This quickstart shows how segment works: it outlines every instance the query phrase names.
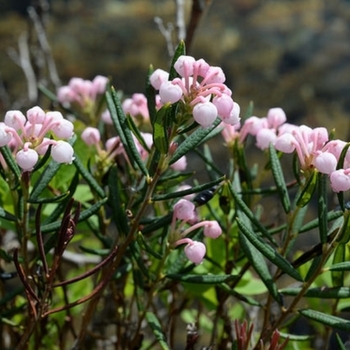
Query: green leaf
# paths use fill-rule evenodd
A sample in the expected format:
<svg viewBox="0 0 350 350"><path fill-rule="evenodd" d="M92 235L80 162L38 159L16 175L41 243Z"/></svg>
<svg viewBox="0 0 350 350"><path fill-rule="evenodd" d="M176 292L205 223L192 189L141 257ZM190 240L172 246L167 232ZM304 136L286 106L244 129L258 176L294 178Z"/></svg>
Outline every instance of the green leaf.
<svg viewBox="0 0 350 350"><path fill-rule="evenodd" d="M338 287L334 288L322 287L318 287L316 288L311 288L306 291L302 296L310 298L327 299L346 299L350 297L350 287ZM301 291L303 287L297 287L295 288L284 288L279 290L280 293L287 296L294 296L298 295Z"/></svg>
<svg viewBox="0 0 350 350"><path fill-rule="evenodd" d="M8 146L2 146L4 147L0 147L0 151L6 163L9 167L16 178L16 182L18 183L20 178L21 178L21 171L12 154Z"/></svg>
<svg viewBox="0 0 350 350"><path fill-rule="evenodd" d="M161 325L155 314L151 312L147 312L146 315L146 319L154 334L159 344L163 350L171 350L166 341L166 337L163 332L162 329Z"/></svg>
<svg viewBox="0 0 350 350"><path fill-rule="evenodd" d="M30 203L37 203L35 204L44 203L55 203L63 201L63 200L69 196L69 191L66 192L60 195L50 198L39 198L33 199L29 198L28 201Z"/></svg>
<svg viewBox="0 0 350 350"><path fill-rule="evenodd" d="M10 221L16 222L18 220L17 217L3 209L3 208L0 207L0 218Z"/></svg>
<svg viewBox="0 0 350 350"><path fill-rule="evenodd" d="M276 242L268 231L260 222L256 217L253 212L252 212L241 198L239 194L234 190L233 185L232 183L229 187L231 194L235 201L236 206L246 215L254 226L258 229L260 233L276 246L277 246Z"/></svg>
<svg viewBox="0 0 350 350"><path fill-rule="evenodd" d="M174 192L169 193L160 195L156 195L152 197L152 201L160 201L165 200L182 197L189 194L198 193L208 189L210 189L215 186L222 182L222 181L226 178L222 177L207 183L203 185L195 186L186 190Z"/></svg>
<svg viewBox="0 0 350 350"><path fill-rule="evenodd" d="M317 218L307 223L301 227L298 231L299 233L303 233L308 232L313 229L317 228L319 225L319 219ZM343 216L343 212L339 211L331 211L327 213L326 217L328 222L332 221L342 216Z"/></svg>
<svg viewBox="0 0 350 350"><path fill-rule="evenodd" d="M173 106L170 103L163 106L157 111L155 119L153 126L153 139L156 149L162 154L167 154L169 149L168 132L170 124L170 115Z"/></svg>
<svg viewBox="0 0 350 350"><path fill-rule="evenodd" d="M211 126L207 128L204 128L200 127L197 129L188 137L181 143L175 152L169 163L169 164L173 164L183 156L185 155L191 150L195 149L198 145L202 143L204 138L212 132L221 122L221 121L218 117Z"/></svg>
<svg viewBox="0 0 350 350"><path fill-rule="evenodd" d="M288 192L283 173L277 153L271 142L269 145L270 164L273 176L283 208L286 213L289 213L291 209L291 205Z"/></svg>
<svg viewBox="0 0 350 350"><path fill-rule="evenodd" d="M169 175L164 175L158 180L157 185L160 185L165 188L168 189L172 187L177 186L184 183L185 179L186 180L195 174L195 172L190 172L192 173L172 173Z"/></svg>
<svg viewBox="0 0 350 350"><path fill-rule="evenodd" d="M96 180L94 176L86 169L80 159L77 155L75 155L75 159L73 161L74 164L77 169L81 175L84 179L95 192L102 198L106 197L106 195L103 189Z"/></svg>
<svg viewBox="0 0 350 350"><path fill-rule="evenodd" d="M336 248L333 257L333 265L344 262L345 258L345 255L346 245L341 243L336 246ZM340 270L336 269L337 270L331 270L332 281L333 287L340 287L344 285L344 270Z"/></svg>
<svg viewBox="0 0 350 350"><path fill-rule="evenodd" d="M57 162L52 159L48 166L45 169L36 182L33 186L33 188L30 194L29 201L31 202L35 202L46 188L50 182L56 174L62 165L62 164Z"/></svg>
<svg viewBox="0 0 350 350"><path fill-rule="evenodd" d="M146 82L145 94L146 94L148 108L151 124L153 124L155 119L156 113L156 91L151 84L149 78L151 74L152 74L154 70L152 65L150 65Z"/></svg>
<svg viewBox="0 0 350 350"><path fill-rule="evenodd" d="M125 205L122 200L120 195L121 189L120 181L118 173L116 166L113 166L110 170L108 178L109 196L109 202L112 210L112 214L119 233L123 235L127 235L129 231L129 227L128 222L126 215L125 209Z"/></svg>
<svg viewBox="0 0 350 350"><path fill-rule="evenodd" d="M186 54L186 50L184 41L182 39L175 50L175 51L174 55L172 59L171 66L169 73L169 80L173 80L174 78L178 77L178 75L174 67L174 65L177 60L181 55L185 55Z"/></svg>
<svg viewBox="0 0 350 350"><path fill-rule="evenodd" d="M347 350L338 333L336 333L336 337L339 348L339 350Z"/></svg>
<svg viewBox="0 0 350 350"><path fill-rule="evenodd" d="M152 248L147 242L144 238L143 234L140 232L138 232L137 237L136 236L137 241L141 248L142 248L150 254L157 259L162 259L162 255L157 252L154 250Z"/></svg>
<svg viewBox="0 0 350 350"><path fill-rule="evenodd" d="M249 261L261 279L272 296L277 302L278 304L282 305L282 301L280 296L276 285L272 278L266 263L262 255L259 251L246 237L242 232L239 232L239 240L241 248Z"/></svg>
<svg viewBox="0 0 350 350"><path fill-rule="evenodd" d="M265 242L245 225L239 217L237 222L241 231L252 244L269 260L278 267L285 273L289 275L295 279L301 282L303 281L300 275L297 270L293 268L289 261L282 256L275 250Z"/></svg>
<svg viewBox="0 0 350 350"><path fill-rule="evenodd" d="M297 200L297 206L302 207L303 207L309 203L316 188L317 180L317 171L313 171L307 181L302 190L300 195Z"/></svg>
<svg viewBox="0 0 350 350"><path fill-rule="evenodd" d="M136 146L130 130L128 126L128 123L120 102L119 98L114 88L109 86L106 92L106 100L108 108L110 112L112 121L117 131L121 141L132 165L135 169L135 163L137 164L142 173L146 176L148 176L148 171L144 163L141 158L140 154Z"/></svg>
<svg viewBox="0 0 350 350"><path fill-rule="evenodd" d="M330 315L317 311L309 309L302 309L297 311L305 317L309 319L313 320L330 327L348 332L350 332L350 321L342 318Z"/></svg>
<svg viewBox="0 0 350 350"><path fill-rule="evenodd" d="M347 262L340 262L329 267L329 270L332 271L350 271L350 262L346 261Z"/></svg>
<svg viewBox="0 0 350 350"><path fill-rule="evenodd" d="M318 202L318 214L319 224L318 229L319 227L320 242L323 244L327 242L327 234L328 230L327 223L327 206L328 208L327 199L328 194L327 191L327 187L328 175L319 173L318 176L318 197L319 195Z"/></svg>
<svg viewBox="0 0 350 350"><path fill-rule="evenodd" d="M238 277L234 275L199 275L191 274L193 275L185 274L187 275L177 274L169 274L164 277L174 280L182 282L200 284L210 284L214 285L229 282L234 280Z"/></svg>

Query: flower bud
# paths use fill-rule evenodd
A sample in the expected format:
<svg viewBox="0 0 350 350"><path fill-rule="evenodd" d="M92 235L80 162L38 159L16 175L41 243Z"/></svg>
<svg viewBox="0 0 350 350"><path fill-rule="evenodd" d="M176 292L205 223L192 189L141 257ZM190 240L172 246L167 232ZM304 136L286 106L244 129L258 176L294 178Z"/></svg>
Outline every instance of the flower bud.
<svg viewBox="0 0 350 350"><path fill-rule="evenodd" d="M264 150L268 148L270 143L274 143L277 137L274 129L270 129L264 128L259 131L256 136L256 145L259 149Z"/></svg>
<svg viewBox="0 0 350 350"><path fill-rule="evenodd" d="M172 164L171 165L170 167L174 170L177 171L182 171L186 170L187 165L187 161L186 156L182 156L182 157Z"/></svg>
<svg viewBox="0 0 350 350"><path fill-rule="evenodd" d="M196 264L201 264L206 253L206 249L205 245L201 242L196 241L192 241L192 243L189 243L185 246L184 251L188 259L192 262Z"/></svg>
<svg viewBox="0 0 350 350"><path fill-rule="evenodd" d="M177 60L174 65L174 67L178 74L182 77L189 77L189 76L193 75L194 69L195 59L191 56L181 55Z"/></svg>
<svg viewBox="0 0 350 350"><path fill-rule="evenodd" d="M151 84L155 90L159 90L161 85L165 82L168 81L169 75L169 73L161 69L157 69L150 75L149 79Z"/></svg>
<svg viewBox="0 0 350 350"><path fill-rule="evenodd" d="M193 116L196 122L205 128L205 127L209 127L215 120L217 116L217 110L214 104L210 102L206 102L202 103L198 103L194 106L193 111Z"/></svg>
<svg viewBox="0 0 350 350"><path fill-rule="evenodd" d="M22 169L24 171L31 171L37 162L39 157L36 151L30 148L27 149L23 149L17 152L16 156L15 157L18 164Z"/></svg>
<svg viewBox="0 0 350 350"><path fill-rule="evenodd" d="M328 152L319 152L319 154L315 157L314 162L313 162L318 171L324 174L331 174L334 170L335 172L337 164L337 160L336 158L332 153Z"/></svg>
<svg viewBox="0 0 350 350"><path fill-rule="evenodd" d="M22 112L17 110L11 110L5 113L4 123L8 126L11 127L17 131L23 128L26 122L26 119Z"/></svg>
<svg viewBox="0 0 350 350"><path fill-rule="evenodd" d="M227 95L223 94L220 96L215 96L213 99L212 103L216 106L217 110L219 116L223 119L229 118L231 114L231 112L234 106L234 103L231 97Z"/></svg>
<svg viewBox="0 0 350 350"><path fill-rule="evenodd" d="M93 127L88 127L82 132L81 136L82 140L88 145L95 145L99 143L100 141L100 133L98 129Z"/></svg>
<svg viewBox="0 0 350 350"><path fill-rule="evenodd" d="M44 110L38 106L35 106L28 110L27 111L26 113L28 121L32 124L43 124L45 119L45 117L46 115Z"/></svg>
<svg viewBox="0 0 350 350"><path fill-rule="evenodd" d="M12 138L12 134L6 129L9 127L4 124L6 123L0 122L0 147L7 145L11 140Z"/></svg>
<svg viewBox="0 0 350 350"><path fill-rule="evenodd" d="M194 216L195 205L191 202L185 199L180 199L174 206L174 215L177 219L182 220L188 221L189 220Z"/></svg>
<svg viewBox="0 0 350 350"><path fill-rule="evenodd" d="M236 125L239 123L240 119L239 114L240 116L240 106L235 102L233 103L233 107L232 109L229 117L227 118L222 118L222 121L227 124L232 125Z"/></svg>
<svg viewBox="0 0 350 350"><path fill-rule="evenodd" d="M54 160L59 163L64 163L71 164L74 159L74 151L71 145L65 141L59 140L53 146L51 150L51 155Z"/></svg>
<svg viewBox="0 0 350 350"><path fill-rule="evenodd" d="M159 93L161 100L163 104L169 103L173 103L178 102L181 98L183 94L181 87L175 84L174 84L170 81L165 81L160 87Z"/></svg>
<svg viewBox="0 0 350 350"><path fill-rule="evenodd" d="M101 117L102 121L106 124L111 125L113 124L109 110L105 110L102 114Z"/></svg>
<svg viewBox="0 0 350 350"><path fill-rule="evenodd" d="M58 122L58 123L53 124L52 130L58 138L68 139L73 135L73 131L74 127L73 123L65 119L63 119Z"/></svg>
<svg viewBox="0 0 350 350"><path fill-rule="evenodd" d="M98 75L93 79L92 84L92 94L96 96L97 95L101 95L105 92L107 83L108 83L108 78L104 76L100 75Z"/></svg>
<svg viewBox="0 0 350 350"><path fill-rule="evenodd" d="M268 110L267 117L266 117L268 122L269 128L277 129L279 126L286 122L286 115L282 108L276 107L277 108L272 108Z"/></svg>
<svg viewBox="0 0 350 350"><path fill-rule="evenodd" d="M215 239L219 237L222 233L222 230L218 222L216 221L210 221L209 224L205 225L203 231L204 235L207 237L209 237Z"/></svg>
<svg viewBox="0 0 350 350"><path fill-rule="evenodd" d="M350 176L349 169L343 170L345 169L340 169L331 173L330 178L331 188L332 186L333 191L337 192L346 191L350 189Z"/></svg>

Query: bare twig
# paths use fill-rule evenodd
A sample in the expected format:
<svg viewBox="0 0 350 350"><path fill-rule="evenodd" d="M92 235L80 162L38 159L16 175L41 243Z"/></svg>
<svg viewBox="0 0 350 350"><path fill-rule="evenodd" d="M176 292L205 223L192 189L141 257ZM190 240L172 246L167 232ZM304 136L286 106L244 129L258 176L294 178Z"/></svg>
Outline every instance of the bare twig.
<svg viewBox="0 0 350 350"><path fill-rule="evenodd" d="M185 40L186 36L186 32L185 15L185 8L184 10L185 1L183 0L176 0L176 21L177 33L178 41Z"/></svg>
<svg viewBox="0 0 350 350"><path fill-rule="evenodd" d="M52 82L57 89L61 84L57 71L55 63L52 55L51 48L47 39L46 32L38 15L34 7L30 6L27 10L30 18L32 21L37 35L41 50L42 50L45 56L48 68L49 75Z"/></svg>
<svg viewBox="0 0 350 350"><path fill-rule="evenodd" d="M9 56L22 70L26 78L27 84L28 94L28 98L30 102L36 101L38 97L37 82L36 76L33 68L31 63L29 47L28 46L28 37L27 33L22 33L18 39L18 53L12 48L8 49L7 52Z"/></svg>
<svg viewBox="0 0 350 350"><path fill-rule="evenodd" d="M166 41L167 47L168 52L170 57L172 57L174 53L174 47L172 39L173 25L170 23L167 24L167 27L164 26L163 20L159 17L155 17L154 20L158 27L161 33L164 37Z"/></svg>

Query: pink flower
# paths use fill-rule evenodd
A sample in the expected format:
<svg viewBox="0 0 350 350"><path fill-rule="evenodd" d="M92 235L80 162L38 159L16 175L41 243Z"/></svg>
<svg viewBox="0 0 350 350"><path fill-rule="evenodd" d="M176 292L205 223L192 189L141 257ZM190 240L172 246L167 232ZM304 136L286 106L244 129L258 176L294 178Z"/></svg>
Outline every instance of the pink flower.
<svg viewBox="0 0 350 350"><path fill-rule="evenodd" d="M155 90L159 90L161 85L165 82L168 81L169 75L170 74L161 69L156 69L150 76L150 82L152 86L153 86Z"/></svg>
<svg viewBox="0 0 350 350"><path fill-rule="evenodd" d="M194 215L195 205L191 202L185 199L180 199L174 206L173 208L174 212L173 216L177 219L187 221L191 219Z"/></svg>
<svg viewBox="0 0 350 350"><path fill-rule="evenodd" d="M24 171L31 171L34 167L37 162L39 157L37 152L34 150L29 148L25 148L19 151L18 151L15 158L17 163L22 169Z"/></svg>
<svg viewBox="0 0 350 350"><path fill-rule="evenodd" d="M206 102L202 103L198 103L194 106L193 111L193 116L196 122L202 126L203 127L209 127L215 120L217 116L217 110L214 104L210 102Z"/></svg>
<svg viewBox="0 0 350 350"><path fill-rule="evenodd" d="M98 129L96 128L91 127L87 127L82 133L81 136L82 140L88 145L97 145L100 141L100 133Z"/></svg>
<svg viewBox="0 0 350 350"><path fill-rule="evenodd" d="M53 146L51 150L51 155L54 160L59 163L62 163L71 164L74 159L74 151L71 145L65 141L59 140Z"/></svg>
<svg viewBox="0 0 350 350"><path fill-rule="evenodd" d="M350 189L350 169L340 169L331 173L330 178L331 188L332 186L333 191L338 192L346 191Z"/></svg>
<svg viewBox="0 0 350 350"><path fill-rule="evenodd" d="M203 260L206 253L206 249L205 245L201 242L196 241L192 241L185 246L184 251L188 259L192 262L196 264L200 264Z"/></svg>
<svg viewBox="0 0 350 350"><path fill-rule="evenodd" d="M334 170L335 172L337 164L337 160L336 158L332 153L328 152L323 152L319 151L318 155L315 158L313 163L315 167L316 167L318 171L324 174L331 174Z"/></svg>
<svg viewBox="0 0 350 350"><path fill-rule="evenodd" d="M187 160L186 156L183 156L171 165L171 168L176 171L182 171L186 170L187 164Z"/></svg>
<svg viewBox="0 0 350 350"><path fill-rule="evenodd" d="M207 221L204 227L204 229L203 231L205 236L208 237L215 239L219 237L222 233L222 230L218 222L216 221Z"/></svg>
<svg viewBox="0 0 350 350"><path fill-rule="evenodd" d="M165 81L161 86L159 92L160 98L162 103L164 104L169 103L173 103L178 102L181 98L183 93L181 88L177 85L174 84L170 81Z"/></svg>
<svg viewBox="0 0 350 350"><path fill-rule="evenodd" d="M270 129L264 128L257 133L256 138L256 146L262 150L263 150L268 148L270 143L274 143L277 137L274 129Z"/></svg>

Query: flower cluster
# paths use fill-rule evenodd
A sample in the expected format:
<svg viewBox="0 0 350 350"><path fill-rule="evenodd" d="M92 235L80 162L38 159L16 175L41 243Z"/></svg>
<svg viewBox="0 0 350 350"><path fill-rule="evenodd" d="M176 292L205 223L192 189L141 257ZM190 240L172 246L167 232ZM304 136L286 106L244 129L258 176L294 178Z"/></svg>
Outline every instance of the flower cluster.
<svg viewBox="0 0 350 350"><path fill-rule="evenodd" d="M150 77L150 83L159 93L161 104L171 103L175 103L181 100L191 108L191 112L195 121L203 127L209 127L218 116L225 123L233 125L239 123L240 106L232 100L232 91L224 84L226 78L221 68L212 66L202 59L196 60L193 57L182 55L177 60L174 65L176 72L181 76L169 81L169 74L161 69L155 70Z"/></svg>
<svg viewBox="0 0 350 350"><path fill-rule="evenodd" d="M72 78L67 85L59 88L57 94L58 101L63 104L69 103L70 104L77 104L84 107L91 105L96 100L98 96L104 94L108 80L108 78L103 76L98 75L91 81L76 77Z"/></svg>
<svg viewBox="0 0 350 350"><path fill-rule="evenodd" d="M97 75L92 81L83 79L78 77L71 78L68 85L60 87L57 92L57 99L63 106L72 108L87 118L89 123L93 123L98 115L101 113L100 109L100 102L102 97L105 92L108 81L108 78L100 75Z"/></svg>
<svg viewBox="0 0 350 350"><path fill-rule="evenodd" d="M54 160L60 163L71 163L74 159L73 154L74 152L72 146L64 140L68 140L73 134L73 124L69 121L63 118L62 113L55 111L45 112L40 107L36 106L26 111L26 117L21 111L15 110L8 111L5 116L4 121L0 123L0 147L8 145L14 154L16 161L23 171L31 171L37 163L39 156L46 153L50 145L52 146L51 151L51 155ZM52 139L53 135L56 139Z"/></svg>
<svg viewBox="0 0 350 350"><path fill-rule="evenodd" d="M238 125L232 126L228 125L223 129L222 134L226 142L229 143L237 139L243 143L248 135L254 136L256 140L256 146L262 150L267 149L270 143L274 144L275 149L288 154L296 152L300 163L301 168L304 172L316 169L321 173L329 175L331 186L334 192L346 191L350 189L350 151L346 151L343 164L340 169L338 165L342 151L346 146L346 142L339 140L329 140L328 130L323 127L311 128L305 125L299 126L287 123L285 112L280 108L271 108L268 112L266 117L261 118L254 116L247 118L240 129Z"/></svg>
<svg viewBox="0 0 350 350"><path fill-rule="evenodd" d="M176 241L175 244L177 246L182 244L186 244L184 251L188 259L192 262L196 264L200 264L203 260L206 253L206 246L201 242L192 240L186 236L191 232L201 227L203 227L204 236L215 239L221 235L222 231L220 226L217 221L211 221L207 220L205 221L197 222L197 216L195 210L195 205L187 199L181 199L174 205L173 212L173 218L171 228L174 233L176 220L182 220L178 228L182 228L185 223L190 223L192 226L181 233L181 238Z"/></svg>

